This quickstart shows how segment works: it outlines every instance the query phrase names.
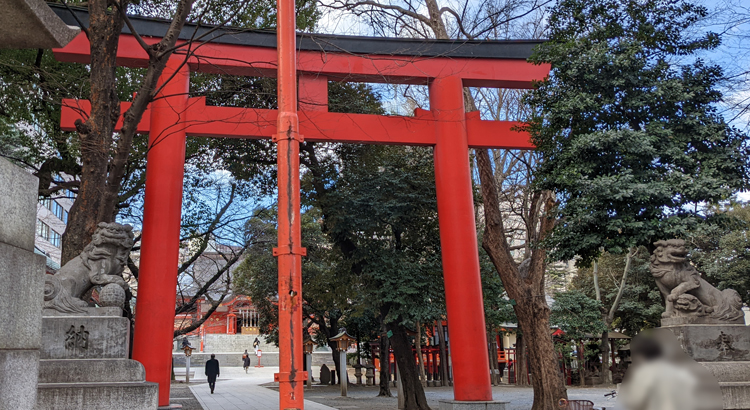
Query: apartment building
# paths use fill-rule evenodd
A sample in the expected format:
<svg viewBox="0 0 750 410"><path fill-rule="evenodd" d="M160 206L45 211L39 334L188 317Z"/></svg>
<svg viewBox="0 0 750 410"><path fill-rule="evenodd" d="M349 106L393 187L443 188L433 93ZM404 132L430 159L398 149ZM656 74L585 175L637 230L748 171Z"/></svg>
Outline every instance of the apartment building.
<svg viewBox="0 0 750 410"><path fill-rule="evenodd" d="M47 257L47 270L53 272L60 268L61 257L62 237L67 225L69 212L75 197L72 192L65 190L56 195L51 198L44 198L39 201L37 205L37 217L35 247L36 252Z"/></svg>

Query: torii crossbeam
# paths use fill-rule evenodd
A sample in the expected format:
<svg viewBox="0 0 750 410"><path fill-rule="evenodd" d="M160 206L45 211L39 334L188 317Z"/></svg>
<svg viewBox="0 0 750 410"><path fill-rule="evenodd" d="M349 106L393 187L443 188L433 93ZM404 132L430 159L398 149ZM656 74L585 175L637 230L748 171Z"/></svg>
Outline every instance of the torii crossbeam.
<svg viewBox="0 0 750 410"><path fill-rule="evenodd" d="M168 405L170 373L186 136L244 138L271 138L278 143L279 216L279 245L273 252L279 259L279 287L280 371L275 377L280 383L280 409L303 409L303 381L308 379L302 367L301 260L305 250L301 247L299 217L299 141L312 141L433 146L441 243L454 380L454 398L458 401L492 401L487 346L469 159L469 147L530 149L529 135L512 130L517 123L481 120L478 113L465 113L463 87L527 88L548 74L549 66L526 63L536 41L479 42L464 41L433 41L294 34L294 2L279 0L279 33L220 29L210 32L212 41L194 49L191 55L173 55L162 76L164 86L138 126L138 132L150 134L133 358L144 364L147 380L159 383L159 405ZM327 81L348 81L429 85L430 110L417 110L413 117L328 113ZM278 76L279 110L206 106L204 98L189 98L189 73L195 71L250 76ZM143 68L149 60L147 55L125 28L118 49L118 65ZM91 55L87 38L81 34L65 48L54 50L59 61L87 63ZM75 120L85 118L90 110L89 101L63 100L62 129L75 131ZM169 23L131 16L134 26L148 43L157 42ZM209 29L186 26L180 38L186 40ZM66 8L54 9L70 25L76 24ZM81 22L89 19L85 11L75 10Z"/></svg>

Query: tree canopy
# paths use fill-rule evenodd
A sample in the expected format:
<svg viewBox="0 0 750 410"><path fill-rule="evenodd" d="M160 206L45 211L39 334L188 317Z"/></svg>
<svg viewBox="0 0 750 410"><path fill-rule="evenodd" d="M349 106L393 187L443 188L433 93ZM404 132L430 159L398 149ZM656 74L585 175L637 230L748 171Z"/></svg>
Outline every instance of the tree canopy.
<svg viewBox="0 0 750 410"><path fill-rule="evenodd" d="M573 339L580 340L588 338L592 335L597 335L607 329L601 317L601 303L587 296L582 292L574 290L565 292L559 292L554 295L555 301L551 308L550 322L558 327L565 332L567 336Z"/></svg>
<svg viewBox="0 0 750 410"><path fill-rule="evenodd" d="M712 230L690 237L687 241L694 246L690 256L692 262L703 275L705 279L720 289L730 288L738 291L745 303L750 303L750 239L749 235L750 223L750 207L748 203L732 202L724 205L711 207L710 214L722 221L717 223Z"/></svg>
<svg viewBox="0 0 750 410"><path fill-rule="evenodd" d="M632 259L627 282L617 309L616 308L610 330L619 330L629 335L633 336L643 329L655 327L659 325L664 308L660 292L649 270L649 256L647 250L642 248ZM604 252L598 259L598 283L600 287L602 305L609 310L615 300L620 287L625 265L625 256L612 254ZM596 296L592 266L580 269L570 284L570 289L583 294L594 301Z"/></svg>
<svg viewBox="0 0 750 410"><path fill-rule="evenodd" d="M707 222L700 204L729 199L734 193L748 187L748 157L747 136L727 124L717 112L715 106L723 97L716 87L723 73L718 66L704 63L699 53L717 47L720 38L715 34L697 32L695 24L708 14L705 8L684 0L561 0L552 10L548 26L549 40L537 49L530 61L538 63L549 62L552 69L549 78L539 83L526 99L536 112L528 128L543 158L536 172L536 184L557 193L559 221L546 244L555 259L569 260L577 255L581 265L587 265L604 250L619 254L636 245L649 245L656 239L682 236Z"/></svg>

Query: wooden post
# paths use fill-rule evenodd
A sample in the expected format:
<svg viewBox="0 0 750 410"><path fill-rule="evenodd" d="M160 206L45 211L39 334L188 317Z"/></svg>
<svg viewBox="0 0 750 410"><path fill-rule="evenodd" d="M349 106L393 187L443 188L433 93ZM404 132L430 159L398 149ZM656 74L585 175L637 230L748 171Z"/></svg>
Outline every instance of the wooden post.
<svg viewBox="0 0 750 410"><path fill-rule="evenodd" d="M340 355L339 362L340 360L339 371L339 380L341 388L341 396L346 398L347 394L347 389L348 385L346 355L346 349L340 348Z"/></svg>
<svg viewBox="0 0 750 410"><path fill-rule="evenodd" d="M186 384L189 384L190 380L191 359L191 357L190 356L186 356L186 377L185 375Z"/></svg>
<svg viewBox="0 0 750 410"><path fill-rule="evenodd" d="M417 329L416 333L415 344L418 361L419 367L419 375L420 381L423 386L427 386L425 374L425 369L422 351L421 340L421 324L418 320L416 324Z"/></svg>
<svg viewBox="0 0 750 410"><path fill-rule="evenodd" d="M307 352L306 357L306 369L308 373L307 384L308 382L308 389L312 389L312 354Z"/></svg>

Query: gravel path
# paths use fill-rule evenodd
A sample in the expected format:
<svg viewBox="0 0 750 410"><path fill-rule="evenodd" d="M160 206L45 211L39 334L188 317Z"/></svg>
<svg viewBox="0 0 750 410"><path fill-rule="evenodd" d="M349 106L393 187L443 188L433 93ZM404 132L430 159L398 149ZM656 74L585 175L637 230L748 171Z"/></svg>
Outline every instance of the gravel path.
<svg viewBox="0 0 750 410"><path fill-rule="evenodd" d="M305 399L339 409L388 410L397 410L396 387L391 388L391 392L395 397L377 397L378 388L350 385L348 389L348 397L340 397L340 386L326 386L314 385L312 389L305 392ZM495 400L509 402L508 410L530 410L533 403L533 390L529 387L505 386L493 386L493 395ZM575 387L569 387L568 392L569 399L592 400L597 408L615 409L615 400L607 400L604 395L614 389L614 385L610 387L589 387L585 388ZM451 400L453 396L452 387L426 387L425 392L429 406L433 409L439 409L439 400ZM266 384L268 388L278 389L272 384Z"/></svg>
<svg viewBox="0 0 750 410"><path fill-rule="evenodd" d="M170 403L180 404L183 406L183 410L203 410L203 409L198 400L197 400L187 384L179 382L172 382L170 390ZM192 386L194 383L190 383Z"/></svg>

